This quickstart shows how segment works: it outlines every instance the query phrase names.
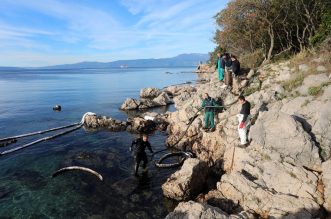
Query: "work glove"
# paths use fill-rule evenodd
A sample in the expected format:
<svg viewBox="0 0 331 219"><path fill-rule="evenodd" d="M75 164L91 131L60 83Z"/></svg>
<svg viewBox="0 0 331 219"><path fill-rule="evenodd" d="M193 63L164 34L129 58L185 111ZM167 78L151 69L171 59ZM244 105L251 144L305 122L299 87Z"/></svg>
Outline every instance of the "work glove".
<svg viewBox="0 0 331 219"><path fill-rule="evenodd" d="M244 128L244 122L241 122L239 126L240 129Z"/></svg>

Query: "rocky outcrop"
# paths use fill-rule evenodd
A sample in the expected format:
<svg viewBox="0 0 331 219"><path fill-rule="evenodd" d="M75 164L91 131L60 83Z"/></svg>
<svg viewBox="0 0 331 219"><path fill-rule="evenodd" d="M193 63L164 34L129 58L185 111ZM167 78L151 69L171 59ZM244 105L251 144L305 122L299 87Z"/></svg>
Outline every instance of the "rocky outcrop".
<svg viewBox="0 0 331 219"><path fill-rule="evenodd" d="M145 89L141 89L140 93L140 97L143 98L151 99L157 97L161 94L162 91L160 89L156 88L143 88Z"/></svg>
<svg viewBox="0 0 331 219"><path fill-rule="evenodd" d="M162 131L166 131L168 124L165 115L161 115L156 113L146 113L139 117L129 118L128 120L128 124L127 131L135 133L151 133L155 131L156 130Z"/></svg>
<svg viewBox="0 0 331 219"><path fill-rule="evenodd" d="M127 98L121 106L120 109L125 110L133 110L138 108L140 104L140 102L132 98Z"/></svg>
<svg viewBox="0 0 331 219"><path fill-rule="evenodd" d="M321 162L330 158L331 144L331 109L330 105L331 91L330 80L326 74L321 74L322 70L316 75L295 78L300 74L313 74L310 70L316 67L306 66L287 62L266 65L256 71L252 71L245 77L248 78L247 98L252 104L251 112L253 119L249 137L252 141L248 147L238 147L237 119L236 115L240 109L240 105L235 103L237 97L230 93L230 89L217 80L217 74L199 74L200 78L205 76L204 83L196 84L196 92L182 92L175 96L174 100L177 111L169 114L168 119L169 125L168 129L169 135L167 142L180 149L191 149L197 157L208 165L213 173L217 173L221 178L217 184L217 189L212 190L205 194L200 194L197 200L202 203L206 203L230 213L235 213L241 209L256 214L264 218L312 218L321 216L322 206L329 210L329 162ZM197 113L201 103L201 95L206 92L215 99L221 99L224 105L230 104L225 111L219 110L215 115L216 131L212 133L207 133L202 130L203 125L203 112ZM316 95L307 93L310 87L319 87ZM193 123L188 127L189 122L192 117L196 117ZM323 65L322 60L318 65Z"/></svg>
<svg viewBox="0 0 331 219"><path fill-rule="evenodd" d="M195 72L198 73L211 73L215 71L215 66L211 66L207 64L199 64Z"/></svg>
<svg viewBox="0 0 331 219"><path fill-rule="evenodd" d="M237 172L231 174L227 174L223 176L221 181L218 185L218 190L220 190L224 196L236 202L246 210L250 210L264 217L269 217L282 218L290 214L299 216L296 218L312 218L318 215L320 210L319 204L310 197L300 197L299 195L289 192L283 193L263 185L263 181L255 177L248 174L244 175ZM281 178L278 175L276 179L285 180L285 182L278 181L277 183L281 183L288 188L297 185L297 191L303 184L287 184L286 179L291 179L289 174L286 176L280 176L288 178ZM313 187L307 182L304 187ZM305 212L301 210L305 208Z"/></svg>
<svg viewBox="0 0 331 219"><path fill-rule="evenodd" d="M324 83L328 81L329 79L327 75L325 74L320 74L316 75L310 75L305 78L302 85L296 90L302 95L308 95L309 88L311 87L315 87L319 86Z"/></svg>
<svg viewBox="0 0 331 219"><path fill-rule="evenodd" d="M162 186L163 194L167 197L177 200L187 200L194 197L199 194L205 183L208 172L208 167L205 162L199 160L194 158L188 158L184 163L180 170L177 171L168 178L166 182Z"/></svg>
<svg viewBox="0 0 331 219"><path fill-rule="evenodd" d="M264 149L278 152L284 161L297 166L304 166L310 169L321 171L321 161L319 157L318 148L315 144L310 135L306 133L301 123L295 120L292 116L278 111L275 105L272 111L261 112L257 121L254 126L251 127L250 132L250 137L253 139L252 144L255 144Z"/></svg>
<svg viewBox="0 0 331 219"><path fill-rule="evenodd" d="M109 117L105 116L90 115L86 115L84 123L85 127L95 129L100 128L104 128L108 129L112 131L125 131L128 125L127 122L124 122L119 120L113 119Z"/></svg>
<svg viewBox="0 0 331 219"><path fill-rule="evenodd" d="M220 208L222 211L233 214L234 213L240 212L240 205L239 207L238 203L235 203L231 200L226 198L220 191L216 189L217 190L212 190L210 191L206 194L201 194L197 197L196 201L197 201L200 203L206 203L214 207Z"/></svg>
<svg viewBox="0 0 331 219"><path fill-rule="evenodd" d="M213 207L207 204L203 204L191 201L187 201L189 202L182 202L176 207L174 211L168 214L165 219L181 219L185 218L200 219L228 219L230 218L226 212L224 212L218 208Z"/></svg>
<svg viewBox="0 0 331 219"><path fill-rule="evenodd" d="M118 120L105 116L99 116L95 114L90 114L85 116L84 120L84 124L86 128L93 129L98 129L103 128L107 129L111 131L128 131L134 133L146 133L148 134L153 132L156 130L165 131L168 125L168 124L164 115L156 114L150 114L148 113L146 118L139 117L129 118L127 122L122 121Z"/></svg>
<svg viewBox="0 0 331 219"><path fill-rule="evenodd" d="M127 98L121 106L120 109L123 110L131 110L146 109L156 107L165 106L173 103L172 99L169 96L166 92L162 92L159 90L155 88L146 88L141 91L142 98L140 100L136 100L132 98Z"/></svg>
<svg viewBox="0 0 331 219"><path fill-rule="evenodd" d="M190 85L184 85L180 86L172 85L174 86L169 86L164 89L165 92L172 96L177 96L184 92L187 93L192 93L196 92L196 88Z"/></svg>

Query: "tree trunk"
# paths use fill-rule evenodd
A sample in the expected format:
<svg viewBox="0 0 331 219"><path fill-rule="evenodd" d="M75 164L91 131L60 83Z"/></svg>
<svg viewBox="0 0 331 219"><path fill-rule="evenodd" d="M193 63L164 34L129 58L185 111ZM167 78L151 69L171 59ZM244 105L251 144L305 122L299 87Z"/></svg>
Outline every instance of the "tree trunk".
<svg viewBox="0 0 331 219"><path fill-rule="evenodd" d="M267 58L268 61L271 60L273 50L274 46L274 33L272 24L270 24L269 27L268 32L270 39L270 45L268 53L266 58Z"/></svg>

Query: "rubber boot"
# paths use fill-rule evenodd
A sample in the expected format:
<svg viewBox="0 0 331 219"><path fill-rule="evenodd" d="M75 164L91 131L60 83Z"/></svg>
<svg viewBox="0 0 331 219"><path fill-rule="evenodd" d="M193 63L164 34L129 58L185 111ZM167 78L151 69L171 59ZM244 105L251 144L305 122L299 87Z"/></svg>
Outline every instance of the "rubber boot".
<svg viewBox="0 0 331 219"><path fill-rule="evenodd" d="M137 176L138 176L138 172L139 166L138 164L135 164L135 171L134 175Z"/></svg>

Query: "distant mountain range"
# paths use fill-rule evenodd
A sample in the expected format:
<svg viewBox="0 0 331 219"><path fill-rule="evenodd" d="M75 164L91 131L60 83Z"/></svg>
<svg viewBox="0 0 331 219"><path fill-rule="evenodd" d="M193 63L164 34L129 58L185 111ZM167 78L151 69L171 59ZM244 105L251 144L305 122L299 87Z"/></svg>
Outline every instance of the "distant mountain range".
<svg viewBox="0 0 331 219"><path fill-rule="evenodd" d="M123 60L121 60L110 62L83 62L72 64L57 65L53 66L40 67L40 69L65 69L88 68L108 68L121 67L125 68L136 67L180 67L197 66L201 62L206 62L209 58L209 54L203 54L193 53L191 54L182 54L175 57L170 58L150 59Z"/></svg>

